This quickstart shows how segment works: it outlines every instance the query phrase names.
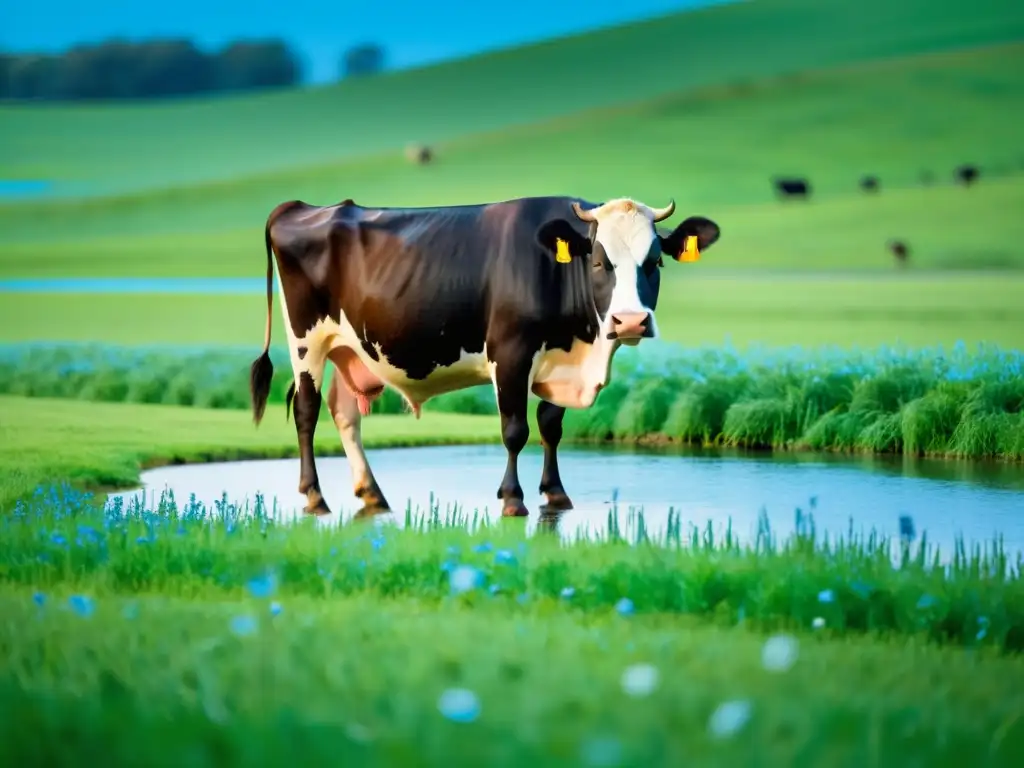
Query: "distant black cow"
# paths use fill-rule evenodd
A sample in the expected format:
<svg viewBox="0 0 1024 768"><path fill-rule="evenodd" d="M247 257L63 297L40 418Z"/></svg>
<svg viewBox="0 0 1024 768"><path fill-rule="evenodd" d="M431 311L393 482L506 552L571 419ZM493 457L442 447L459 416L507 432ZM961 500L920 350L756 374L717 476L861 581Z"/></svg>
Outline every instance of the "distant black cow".
<svg viewBox="0 0 1024 768"><path fill-rule="evenodd" d="M772 181L773 185L780 197L784 198L793 197L808 198L810 194L810 183L805 179L779 179L777 178Z"/></svg>
<svg viewBox="0 0 1024 768"><path fill-rule="evenodd" d="M955 180L965 186L969 186L975 182L979 176L980 172L976 165L960 165L956 170L954 174Z"/></svg>
<svg viewBox="0 0 1024 768"><path fill-rule="evenodd" d="M861 189L866 192L877 192L879 187L879 181L877 177L868 175L861 178L860 185Z"/></svg>
<svg viewBox="0 0 1024 768"><path fill-rule="evenodd" d="M890 240L888 243L888 248L893 255L896 261L899 266L905 266L909 256L909 249L905 242L898 240Z"/></svg>
<svg viewBox="0 0 1024 768"><path fill-rule="evenodd" d="M433 159L433 152L429 146L416 144L413 144L406 147L405 153L408 160L413 163L422 165L430 163Z"/></svg>

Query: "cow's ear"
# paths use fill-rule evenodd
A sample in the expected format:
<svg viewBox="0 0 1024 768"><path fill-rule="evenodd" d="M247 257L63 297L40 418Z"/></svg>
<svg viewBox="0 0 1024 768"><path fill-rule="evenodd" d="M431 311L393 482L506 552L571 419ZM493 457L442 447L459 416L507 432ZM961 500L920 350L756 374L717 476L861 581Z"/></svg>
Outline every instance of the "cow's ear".
<svg viewBox="0 0 1024 768"><path fill-rule="evenodd" d="M537 240L541 247L554 255L556 261L563 263L569 263L575 258L585 258L591 251L592 246L590 240L578 232L571 223L564 219L554 219L543 224L537 231Z"/></svg>
<svg viewBox="0 0 1024 768"><path fill-rule="evenodd" d="M699 252L705 250L717 241L720 236L720 229L716 223L704 217L695 216L688 218L679 224L671 234L664 236L659 232L658 236L661 246L662 252L678 261L689 260L694 260L699 257ZM691 237L696 239L688 242Z"/></svg>

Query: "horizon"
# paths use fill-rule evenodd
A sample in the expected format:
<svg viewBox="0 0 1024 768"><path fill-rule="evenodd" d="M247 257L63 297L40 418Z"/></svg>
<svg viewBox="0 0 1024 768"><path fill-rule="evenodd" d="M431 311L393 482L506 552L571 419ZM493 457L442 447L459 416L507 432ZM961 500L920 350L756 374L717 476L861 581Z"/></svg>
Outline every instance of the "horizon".
<svg viewBox="0 0 1024 768"><path fill-rule="evenodd" d="M279 37L295 52L302 68L301 84L312 85L337 81L342 53L354 45L374 42L384 47L387 72L414 68L687 11L745 0L640 0L627 6L610 0L593 0L586 8L590 16L581 24L578 6L564 5L553 7L543 0L522 0L513 7L502 7L503 17L499 19L479 13L466 14L466 0L436 0L428 6L404 0L365 10L360 7L358 19L345 19L345 4L320 0L308 0L290 5L283 16L280 4L269 0L225 0L214 9L200 0L181 0L173 6L141 6L131 0L106 0L93 6L85 17L73 12L75 0L54 0L45 6L21 5L8 14L0 28L0 50L16 54L58 53L76 45L95 44L114 38L136 41L164 37L187 37L204 49L216 49L233 40ZM326 25L321 18L330 14L342 21Z"/></svg>

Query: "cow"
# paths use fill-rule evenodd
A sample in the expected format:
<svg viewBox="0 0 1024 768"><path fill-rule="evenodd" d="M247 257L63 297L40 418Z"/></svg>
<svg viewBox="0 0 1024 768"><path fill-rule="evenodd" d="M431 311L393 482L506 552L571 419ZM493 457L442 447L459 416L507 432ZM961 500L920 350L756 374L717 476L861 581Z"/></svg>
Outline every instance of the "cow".
<svg viewBox="0 0 1024 768"><path fill-rule="evenodd" d="M954 180L968 187L978 179L980 172L976 165L965 164L956 168L954 172Z"/></svg>
<svg viewBox="0 0 1024 768"><path fill-rule="evenodd" d="M299 450L299 492L305 495L307 514L331 514L320 489L312 448L327 361L335 366L326 401L351 467L354 492L366 511L390 509L366 459L361 440L361 418L387 386L400 394L417 419L428 398L488 382L494 387L507 463L497 494L504 516L528 516L516 462L528 439L528 394L542 398L535 412L544 452L540 488L550 510L573 507L560 479L557 457L565 408L589 408L609 379L613 355L619 347L659 337L655 316L664 254L688 262L719 239L719 225L703 216L690 216L664 236L654 226L674 214L675 201L657 209L625 197L594 205L578 197L523 197L494 203L425 208L364 207L349 199L332 206L317 206L296 200L280 204L269 215L265 226L267 305L264 349L249 370L254 423L261 423L274 373L270 357L275 265L293 378L286 397L286 416L293 411Z"/></svg>
<svg viewBox="0 0 1024 768"><path fill-rule="evenodd" d="M894 239L887 242L887 247L894 257L899 266L905 266L909 257L909 248L904 241Z"/></svg>
<svg viewBox="0 0 1024 768"><path fill-rule="evenodd" d="M810 194L810 185L808 181L804 179L773 179L772 183L781 198L796 197L807 199Z"/></svg>
<svg viewBox="0 0 1024 768"><path fill-rule="evenodd" d="M872 175L863 176L860 182L861 189L866 192L873 193L878 191L879 187L879 181L877 177Z"/></svg>

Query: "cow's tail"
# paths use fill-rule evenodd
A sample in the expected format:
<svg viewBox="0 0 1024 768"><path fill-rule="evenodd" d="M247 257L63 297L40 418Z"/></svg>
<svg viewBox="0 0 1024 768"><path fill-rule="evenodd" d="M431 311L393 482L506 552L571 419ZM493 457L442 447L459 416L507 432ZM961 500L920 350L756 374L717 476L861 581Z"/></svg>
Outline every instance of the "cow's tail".
<svg viewBox="0 0 1024 768"><path fill-rule="evenodd" d="M267 308L264 345L262 353L251 365L250 380L250 389L254 423L258 425L263 417L271 387L273 375L273 366L269 352L271 340L273 296L273 253L270 228L272 221L272 216L267 222L265 230L265 238L267 265L266 281L267 301Z"/></svg>

